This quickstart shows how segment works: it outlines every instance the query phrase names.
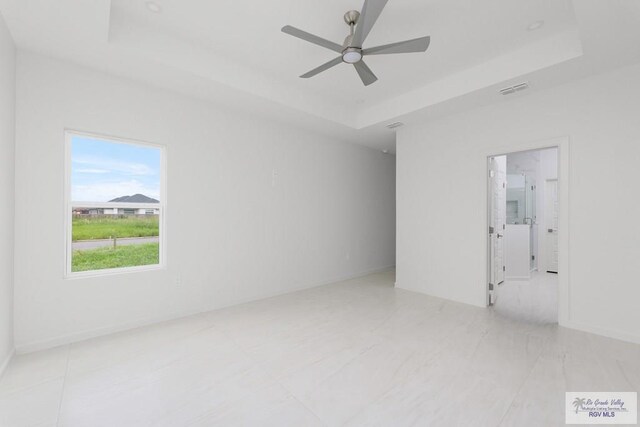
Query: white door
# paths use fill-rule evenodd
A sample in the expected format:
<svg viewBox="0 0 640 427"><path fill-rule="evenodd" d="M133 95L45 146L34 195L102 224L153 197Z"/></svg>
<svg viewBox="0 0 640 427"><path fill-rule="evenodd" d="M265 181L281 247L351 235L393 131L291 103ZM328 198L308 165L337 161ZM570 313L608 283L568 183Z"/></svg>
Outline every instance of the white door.
<svg viewBox="0 0 640 427"><path fill-rule="evenodd" d="M545 209L546 243L546 272L558 273L558 180L547 180L545 186Z"/></svg>
<svg viewBox="0 0 640 427"><path fill-rule="evenodd" d="M490 191L489 227L490 245L490 282L489 286L490 298L489 303L492 304L495 300L492 292L496 286L504 281L504 235L506 224L506 156L491 157L489 161Z"/></svg>

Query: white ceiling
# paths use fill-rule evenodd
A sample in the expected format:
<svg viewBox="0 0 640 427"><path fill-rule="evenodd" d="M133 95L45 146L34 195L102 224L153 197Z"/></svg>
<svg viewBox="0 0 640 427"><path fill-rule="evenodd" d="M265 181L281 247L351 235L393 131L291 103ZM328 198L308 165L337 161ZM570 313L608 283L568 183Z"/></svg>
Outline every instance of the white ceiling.
<svg viewBox="0 0 640 427"><path fill-rule="evenodd" d="M150 34L172 37L185 43L198 46L214 55L242 65L271 79L295 86L298 90L322 94L330 100L357 107L359 102L375 103L409 91L447 75L514 49L523 44L543 39L576 25L569 0L488 0L473 2L466 0L391 0L367 40L366 47L429 35L433 37L428 54L415 54L369 57L367 61L381 79L374 86L364 88L352 67L346 65L335 68L309 80L299 80L297 76L336 57L336 53L284 34L279 31L283 25L290 24L341 44L349 31L342 17L348 9L361 9L362 0L332 0L304 2L292 0L242 2L235 0L183 0L176 2L157 0L163 7L162 13L150 13L143 1L113 0L111 12L112 35L117 37L133 27L139 35L143 30ZM546 25L537 32L523 31L530 23L543 17ZM124 39L133 44L135 35L130 33ZM506 17L502 25L495 24Z"/></svg>
<svg viewBox="0 0 640 427"><path fill-rule="evenodd" d="M397 120L409 123L477 105L501 101L496 89L527 78L533 91L584 75L640 60L640 7L635 0L581 0L573 3L569 0L390 0L364 46L368 47L428 35L432 42L427 53L377 56L365 59L380 80L365 88L350 65L340 65L312 79L298 79L299 75L337 56L333 52L281 33L280 27L289 24L340 43L349 31L341 16L349 9L361 9L362 0L332 0L316 1L280 0L240 2L236 0L154 0L162 8L161 14L149 11L144 0L0 0L0 9L18 46L120 75L241 108L256 111L343 139L382 149L394 149L394 134L383 126ZM537 31L527 31L528 24L544 19L544 26Z"/></svg>

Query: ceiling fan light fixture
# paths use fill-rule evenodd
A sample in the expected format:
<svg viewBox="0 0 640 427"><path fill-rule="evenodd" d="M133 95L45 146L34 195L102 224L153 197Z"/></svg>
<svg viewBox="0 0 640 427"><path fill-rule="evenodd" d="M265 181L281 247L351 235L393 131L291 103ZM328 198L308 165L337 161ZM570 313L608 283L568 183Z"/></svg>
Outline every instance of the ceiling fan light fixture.
<svg viewBox="0 0 640 427"><path fill-rule="evenodd" d="M347 48L343 53L342 57L344 62L349 64L353 64L357 63L361 60L363 56L361 50L356 48Z"/></svg>

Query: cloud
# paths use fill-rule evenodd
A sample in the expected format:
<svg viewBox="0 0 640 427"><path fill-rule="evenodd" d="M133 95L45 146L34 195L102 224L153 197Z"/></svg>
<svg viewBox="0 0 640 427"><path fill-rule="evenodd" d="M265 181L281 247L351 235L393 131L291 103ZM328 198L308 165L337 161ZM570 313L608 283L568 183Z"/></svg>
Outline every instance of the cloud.
<svg viewBox="0 0 640 427"><path fill-rule="evenodd" d="M160 200L159 188L149 186L137 180L128 180L130 181L110 182L100 183L88 185L73 185L71 191L72 200L80 202L105 202L123 196L138 194L142 194Z"/></svg>
<svg viewBox="0 0 640 427"><path fill-rule="evenodd" d="M88 174L106 174L110 172L109 170L101 169L75 169L75 172L79 173Z"/></svg>
<svg viewBox="0 0 640 427"><path fill-rule="evenodd" d="M147 165L142 163L130 162L105 158L99 158L88 156L74 156L73 161L74 164L86 166L86 168L76 170L77 172L91 170L98 170L105 171L105 173L112 172L116 172L132 176L141 176L156 175L157 173L154 169Z"/></svg>

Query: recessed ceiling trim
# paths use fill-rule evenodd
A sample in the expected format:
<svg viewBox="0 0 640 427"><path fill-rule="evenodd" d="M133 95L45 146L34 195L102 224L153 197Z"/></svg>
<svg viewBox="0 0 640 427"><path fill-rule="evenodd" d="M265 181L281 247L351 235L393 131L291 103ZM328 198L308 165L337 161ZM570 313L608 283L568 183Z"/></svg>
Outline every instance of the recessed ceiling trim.
<svg viewBox="0 0 640 427"><path fill-rule="evenodd" d="M481 90L485 89L546 68L560 64L579 57L583 55L582 45L578 29L573 29L559 34L555 36L532 43L514 51L497 57L482 64L451 75L418 89L387 101L374 105L362 110L358 117L358 129L363 128L384 122L390 117L399 117Z"/></svg>

